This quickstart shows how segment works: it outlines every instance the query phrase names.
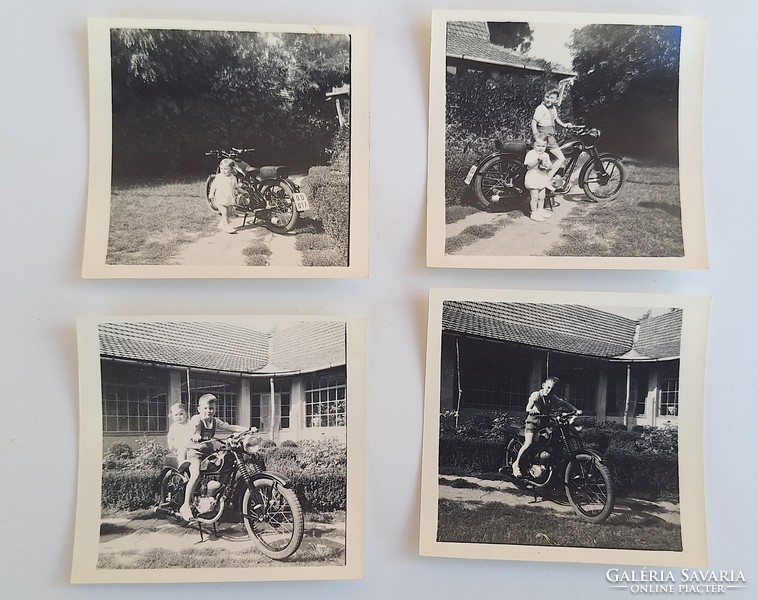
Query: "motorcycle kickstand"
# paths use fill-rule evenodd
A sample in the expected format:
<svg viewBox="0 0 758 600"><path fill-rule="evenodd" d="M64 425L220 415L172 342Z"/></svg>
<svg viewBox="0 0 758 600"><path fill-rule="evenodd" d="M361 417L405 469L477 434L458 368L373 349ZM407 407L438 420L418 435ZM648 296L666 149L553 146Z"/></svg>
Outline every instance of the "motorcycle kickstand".
<svg viewBox="0 0 758 600"><path fill-rule="evenodd" d="M246 212L243 216L243 220L242 227L244 228L248 214Z"/></svg>

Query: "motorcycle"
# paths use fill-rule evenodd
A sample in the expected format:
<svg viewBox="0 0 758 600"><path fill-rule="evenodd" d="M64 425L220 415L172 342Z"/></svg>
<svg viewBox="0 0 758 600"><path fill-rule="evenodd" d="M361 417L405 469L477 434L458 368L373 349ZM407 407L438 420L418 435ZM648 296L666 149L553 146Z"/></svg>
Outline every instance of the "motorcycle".
<svg viewBox="0 0 758 600"><path fill-rule="evenodd" d="M565 158L565 163L556 173L552 181L555 191L549 192L550 196L565 194L571 190L572 176L583 154L587 154L588 158L579 170L578 183L588 197L595 202L612 201L618 197L626 180L626 173L620 157L607 153L599 153L596 144L601 134L600 130L582 125L568 127L576 138L559 146ZM504 142L496 141L496 151L472 166L464 179L465 185L473 190L477 205L485 210L502 201L523 200L529 197L524 181L527 169L523 161L530 148L526 142L512 140Z"/></svg>
<svg viewBox="0 0 758 600"><path fill-rule="evenodd" d="M304 520L301 505L287 478L275 471L267 471L260 450L261 438L255 435L256 429L233 434L224 440L212 440L218 449L201 462L200 473L190 504L202 537L202 525L215 525L229 507L240 513L248 536L259 551L275 560L286 559L298 550L304 536ZM189 477L189 461L175 467L165 466L154 484L161 498L154 512L180 519L178 512L184 501L185 490Z"/></svg>
<svg viewBox="0 0 758 600"><path fill-rule="evenodd" d="M562 412L555 416L541 415L546 425L537 431L532 443L522 457L520 462L522 477L513 479L517 485L535 490L559 487L562 483L569 502L575 512L583 519L595 523L604 522L613 511L615 499L611 474L601 453L584 447L579 434L583 426L574 412ZM524 441L524 429L511 428L505 447L505 462L500 472L509 476Z"/></svg>
<svg viewBox="0 0 758 600"><path fill-rule="evenodd" d="M206 156L215 156L218 161L229 159L233 161L233 172L239 183L240 192L236 195L234 209L236 214L244 216L243 227L249 214L253 216L254 221L261 220L268 224L268 228L277 233L287 233L294 228L301 213L311 208L306 194L302 193L298 185L289 178L289 169L284 166L272 166L254 167L241 159L242 154L252 152L254 149L232 148L228 150L212 150L205 153ZM211 184L221 169L217 166L216 172L208 176L205 185L205 196L211 211L219 212L210 196Z"/></svg>

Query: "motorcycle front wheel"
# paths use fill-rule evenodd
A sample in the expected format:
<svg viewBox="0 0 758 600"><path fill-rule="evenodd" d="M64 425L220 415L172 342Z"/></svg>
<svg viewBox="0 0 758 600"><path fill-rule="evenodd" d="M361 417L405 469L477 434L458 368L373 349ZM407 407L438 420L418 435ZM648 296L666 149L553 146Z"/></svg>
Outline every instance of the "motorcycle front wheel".
<svg viewBox="0 0 758 600"><path fill-rule="evenodd" d="M303 513L299 500L293 490L284 487L273 479L259 479L254 482L254 488L246 490L242 505L242 516L246 530L257 549L270 558L277 560L288 558L297 551L303 539L304 529Z"/></svg>
<svg viewBox="0 0 758 600"><path fill-rule="evenodd" d="M598 158L602 169L594 159L588 160L582 168L579 177L579 182L586 195L596 202L609 201L615 200L619 195L626 179L625 169L620 160L612 156L602 155Z"/></svg>
<svg viewBox="0 0 758 600"><path fill-rule="evenodd" d="M286 233L292 230L295 226L299 218L299 214L296 208L294 198L295 190L290 182L284 179L272 179L263 181L261 192L270 208L269 213L269 228L276 233Z"/></svg>
<svg viewBox="0 0 758 600"><path fill-rule="evenodd" d="M487 210L497 203L519 200L523 197L525 190L524 181L525 167L515 159L500 156L496 156L486 162L482 166L474 176L473 183L476 201L480 208Z"/></svg>
<svg viewBox="0 0 758 600"><path fill-rule="evenodd" d="M609 469L594 456L590 454L578 454L569 461L566 469L565 482L565 489L567 497L572 507L579 516L588 521L598 523L605 521L612 512L614 507L614 496L612 480Z"/></svg>

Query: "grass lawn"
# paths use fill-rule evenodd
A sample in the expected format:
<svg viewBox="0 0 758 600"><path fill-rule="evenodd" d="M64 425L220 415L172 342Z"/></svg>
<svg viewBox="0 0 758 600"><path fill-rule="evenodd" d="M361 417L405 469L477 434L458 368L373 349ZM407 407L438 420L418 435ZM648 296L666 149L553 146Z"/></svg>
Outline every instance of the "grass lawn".
<svg viewBox="0 0 758 600"><path fill-rule="evenodd" d="M576 547L681 551L681 531L679 526L651 516L617 512L611 515L606 522L598 524L589 523L572 514L566 514L544 507L518 505L514 506L496 502L471 503L447 499L439 499L437 540L441 542L455 542Z"/></svg>
<svg viewBox="0 0 758 600"><path fill-rule="evenodd" d="M683 257L683 244L680 201L679 170L675 167L658 166L626 158L623 163L627 171L627 181L619 197L615 201L598 203L580 202L561 222L562 240L548 251L548 255L557 256L669 257Z"/></svg>
<svg viewBox="0 0 758 600"><path fill-rule="evenodd" d="M110 226L106 263L140 265L169 264L182 245L195 240L199 237L215 233L218 217L208 207L203 193L204 181L196 179L169 182L155 182L148 184L112 185Z"/></svg>

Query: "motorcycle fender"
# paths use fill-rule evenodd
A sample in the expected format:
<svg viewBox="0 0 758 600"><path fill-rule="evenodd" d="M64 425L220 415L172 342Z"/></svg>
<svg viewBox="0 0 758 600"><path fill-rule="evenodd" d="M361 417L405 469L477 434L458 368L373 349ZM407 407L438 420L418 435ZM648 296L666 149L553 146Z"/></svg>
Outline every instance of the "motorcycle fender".
<svg viewBox="0 0 758 600"><path fill-rule="evenodd" d="M287 488L291 487L290 483L290 479L284 476L279 473L271 471L262 471L255 474L251 477L251 482L254 486L257 480L264 479L270 479L275 481L283 487Z"/></svg>
<svg viewBox="0 0 758 600"><path fill-rule="evenodd" d="M156 493L160 492L160 487L164 477L168 472L172 471L181 470L176 468L172 466L166 465L168 466L164 466L159 474L153 482L152 487L152 491Z"/></svg>
<svg viewBox="0 0 758 600"><path fill-rule="evenodd" d="M604 465L606 465L605 459L603 455L592 449L583 448L578 450L573 451L568 459L565 464L566 465L578 455L583 454L588 454L592 456L598 462ZM568 481L565 475L567 473L567 469L564 466L564 483L568 484Z"/></svg>

